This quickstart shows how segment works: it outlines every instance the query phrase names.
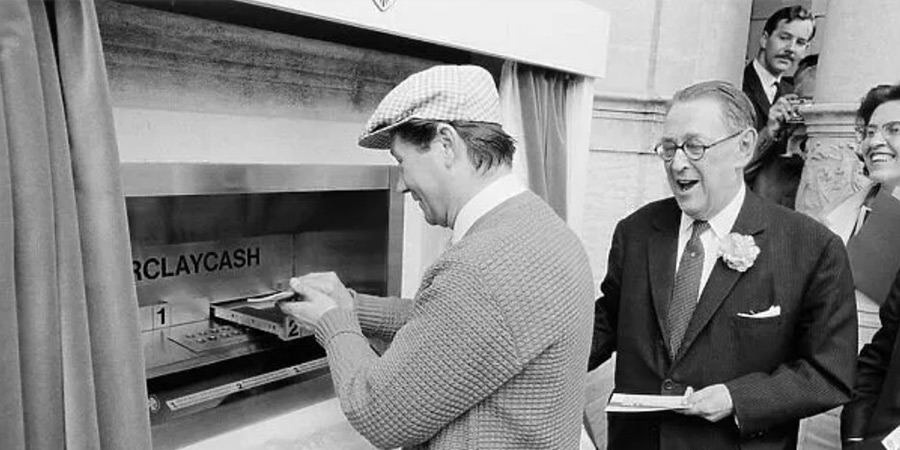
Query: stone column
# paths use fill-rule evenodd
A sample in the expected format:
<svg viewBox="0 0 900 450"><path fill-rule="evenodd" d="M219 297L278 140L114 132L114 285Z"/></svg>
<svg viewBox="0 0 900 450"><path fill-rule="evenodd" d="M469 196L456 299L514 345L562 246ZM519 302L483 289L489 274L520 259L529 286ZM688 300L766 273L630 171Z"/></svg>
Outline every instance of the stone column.
<svg viewBox="0 0 900 450"><path fill-rule="evenodd" d="M809 137L807 161L797 198L797 209L817 217L828 204L839 201L870 183L862 175L862 166L855 153L856 145L853 130L856 110L863 95L874 85L900 82L900 58L896 57L896 50L900 43L900 27L895 26L900 20L900 12L894 0L872 0L864 2L849 0L828 0L826 8L825 23L819 22L819 31L822 35L822 45L814 99L815 103L805 116Z"/></svg>

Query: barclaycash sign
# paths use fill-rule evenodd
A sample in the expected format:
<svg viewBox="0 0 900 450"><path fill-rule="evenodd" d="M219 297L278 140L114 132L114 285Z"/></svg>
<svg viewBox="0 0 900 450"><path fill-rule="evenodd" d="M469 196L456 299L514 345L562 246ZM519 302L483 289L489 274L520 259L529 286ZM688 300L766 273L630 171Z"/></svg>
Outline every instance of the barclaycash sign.
<svg viewBox="0 0 900 450"><path fill-rule="evenodd" d="M260 247L248 247L243 248L198 252L161 256L153 256L138 260L132 260L133 271L136 281L153 280L165 278L216 272L253 267L260 265Z"/></svg>

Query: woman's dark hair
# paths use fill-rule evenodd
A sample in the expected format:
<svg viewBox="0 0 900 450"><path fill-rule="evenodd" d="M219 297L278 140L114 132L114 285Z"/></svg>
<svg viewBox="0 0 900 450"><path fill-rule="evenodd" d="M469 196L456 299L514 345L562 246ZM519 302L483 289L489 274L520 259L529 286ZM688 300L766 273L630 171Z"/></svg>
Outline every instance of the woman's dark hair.
<svg viewBox="0 0 900 450"><path fill-rule="evenodd" d="M889 101L900 100L900 84L892 85L882 84L874 87L869 90L862 99L856 115L856 125L859 136L863 135L862 129L868 125L874 112L880 105ZM868 168L864 164L863 169L863 175L869 176ZM857 152L857 155L863 163L865 160L862 153Z"/></svg>
<svg viewBox="0 0 900 450"><path fill-rule="evenodd" d="M506 133L499 124L484 122L450 121L446 122L420 119L412 119L396 127L392 132L392 137L397 136L414 145L425 148L432 142L437 135L439 123L445 123L454 128L464 141L468 149L468 155L477 170L488 170L496 166L504 165L511 166L515 147L513 138Z"/></svg>
<svg viewBox="0 0 900 450"><path fill-rule="evenodd" d="M874 87L869 90L863 98L857 112L856 121L858 126L867 126L874 112L880 105L889 101L900 100L900 84L890 85L883 84Z"/></svg>

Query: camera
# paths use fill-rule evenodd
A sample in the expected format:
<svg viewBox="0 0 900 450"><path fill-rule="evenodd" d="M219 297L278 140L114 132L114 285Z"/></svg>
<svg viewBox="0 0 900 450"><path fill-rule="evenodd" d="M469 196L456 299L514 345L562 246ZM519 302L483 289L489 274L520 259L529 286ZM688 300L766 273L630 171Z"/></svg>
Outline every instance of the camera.
<svg viewBox="0 0 900 450"><path fill-rule="evenodd" d="M788 123L797 124L801 124L804 122L803 111L808 108L808 106L812 104L812 98L806 97L791 97L787 99L791 107L790 117L785 121Z"/></svg>

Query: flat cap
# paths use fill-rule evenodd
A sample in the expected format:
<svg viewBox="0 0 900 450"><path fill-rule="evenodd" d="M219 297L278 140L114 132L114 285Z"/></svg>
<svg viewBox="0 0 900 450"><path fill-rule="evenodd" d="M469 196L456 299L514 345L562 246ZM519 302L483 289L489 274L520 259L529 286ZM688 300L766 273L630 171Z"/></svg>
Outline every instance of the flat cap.
<svg viewBox="0 0 900 450"><path fill-rule="evenodd" d="M492 77L485 69L472 65L441 65L413 74L398 85L386 95L368 121L358 143L362 147L374 149L389 149L391 145L391 130L410 119L422 119L426 120L484 122L500 124L499 96Z"/></svg>

